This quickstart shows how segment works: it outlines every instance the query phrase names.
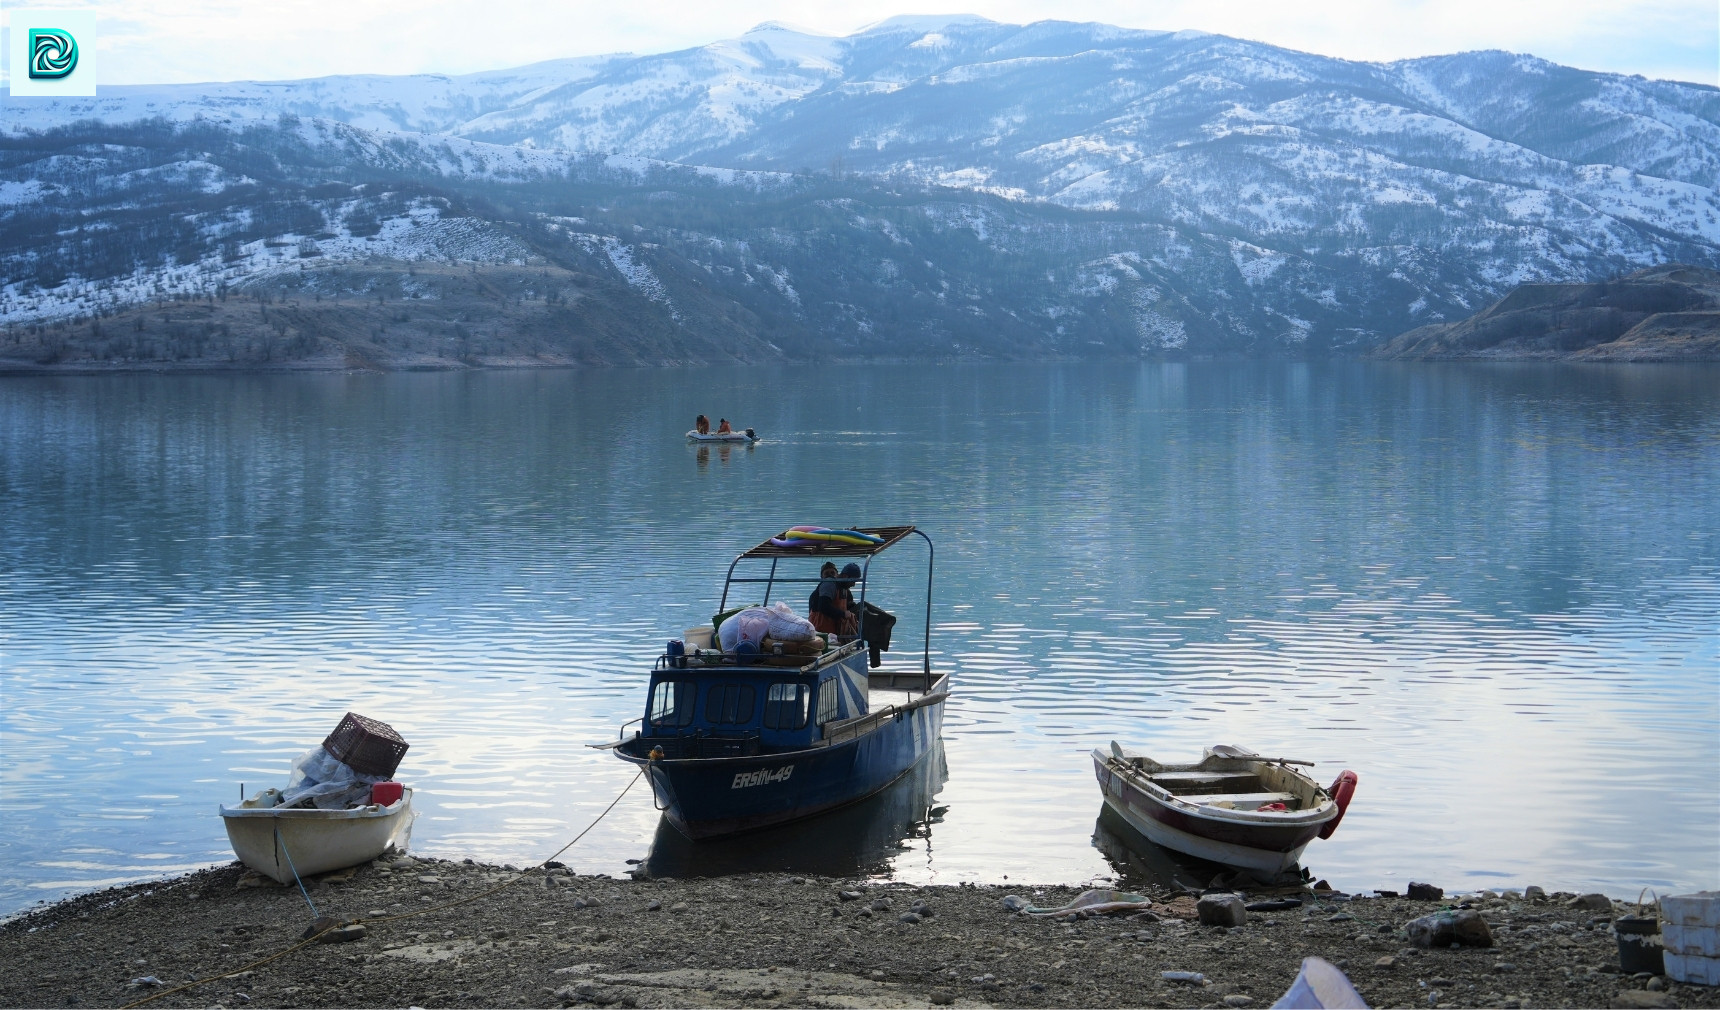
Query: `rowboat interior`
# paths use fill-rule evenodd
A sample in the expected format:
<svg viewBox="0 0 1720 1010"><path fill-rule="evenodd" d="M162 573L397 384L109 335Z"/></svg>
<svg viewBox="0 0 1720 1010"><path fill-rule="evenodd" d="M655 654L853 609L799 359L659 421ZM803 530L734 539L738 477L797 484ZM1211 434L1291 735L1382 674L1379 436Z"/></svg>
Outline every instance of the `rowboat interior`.
<svg viewBox="0 0 1720 1010"><path fill-rule="evenodd" d="M1115 760L1142 775L1169 795L1187 803L1210 808L1262 812L1261 808L1282 803L1284 812L1310 811L1330 802L1327 792L1305 776L1286 766L1237 749L1218 747L1212 749L1201 761L1190 764L1162 764L1147 757L1116 750L1113 755Z"/></svg>

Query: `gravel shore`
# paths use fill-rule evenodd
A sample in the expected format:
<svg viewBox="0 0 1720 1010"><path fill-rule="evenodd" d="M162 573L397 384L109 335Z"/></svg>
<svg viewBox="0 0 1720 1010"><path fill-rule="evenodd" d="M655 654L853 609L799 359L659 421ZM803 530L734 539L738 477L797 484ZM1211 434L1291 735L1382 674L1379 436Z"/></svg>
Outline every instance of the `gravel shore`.
<svg viewBox="0 0 1720 1010"><path fill-rule="evenodd" d="M1720 990L1621 975L1608 920L1625 908L1578 908L1570 895L1475 897L1471 903L1491 926L1494 947L1426 950L1409 946L1403 927L1407 921L1459 902L1304 893L1301 907L1250 913L1240 928L1201 927L1190 894L1152 893L1156 917L1055 920L1012 913L1002 900L1012 893L1040 906L1060 906L1080 893L1070 886L932 886L777 875L673 880L636 880L403 857L325 876L311 885L310 897L326 916L365 921L350 942L308 944L238 975L172 993L182 983L239 969L296 944L313 918L297 888L253 885L236 863L162 882L109 889L43 907L0 925L0 1003L9 1007L121 1006L159 993L150 1007L809 1006L1266 1007L1288 988L1303 957L1315 954L1341 966L1373 1007L1560 1007L1657 1006L1720 1007ZM512 886L464 905L437 906L511 882ZM1201 983L1167 981L1166 971L1201 973Z"/></svg>

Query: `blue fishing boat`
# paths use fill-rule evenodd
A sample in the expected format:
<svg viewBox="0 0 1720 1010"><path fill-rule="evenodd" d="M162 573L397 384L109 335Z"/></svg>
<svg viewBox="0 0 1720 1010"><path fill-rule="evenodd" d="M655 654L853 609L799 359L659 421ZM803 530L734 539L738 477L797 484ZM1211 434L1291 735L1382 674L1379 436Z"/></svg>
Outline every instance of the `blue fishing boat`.
<svg viewBox="0 0 1720 1010"><path fill-rule="evenodd" d="M690 632L658 657L652 667L644 715L624 725L612 748L619 758L644 767L658 806L674 827L693 840L757 829L822 813L872 796L915 769L939 740L949 677L931 670L929 643L933 549L931 539L912 526L855 528L853 540L791 540L788 546L768 540L736 557L730 566L717 614L758 590L758 606L770 606L773 596L820 583L819 566L827 560L856 559L860 573L851 581L859 623L853 634L795 643L750 643L726 652L707 636ZM865 598L874 557L913 536L926 546L926 629L919 669L881 669L894 618Z"/></svg>

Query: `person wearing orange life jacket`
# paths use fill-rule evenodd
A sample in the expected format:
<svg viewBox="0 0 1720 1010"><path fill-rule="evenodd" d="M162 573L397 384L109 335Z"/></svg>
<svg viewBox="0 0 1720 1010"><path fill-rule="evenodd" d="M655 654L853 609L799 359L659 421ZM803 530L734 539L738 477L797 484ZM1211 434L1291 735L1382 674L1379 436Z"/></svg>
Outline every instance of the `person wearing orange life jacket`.
<svg viewBox="0 0 1720 1010"><path fill-rule="evenodd" d="M821 580L809 600L810 618L816 630L850 637L858 633L859 614L851 590L852 585L860 579L861 573L858 564L850 563L838 574L834 562L826 562L820 572Z"/></svg>

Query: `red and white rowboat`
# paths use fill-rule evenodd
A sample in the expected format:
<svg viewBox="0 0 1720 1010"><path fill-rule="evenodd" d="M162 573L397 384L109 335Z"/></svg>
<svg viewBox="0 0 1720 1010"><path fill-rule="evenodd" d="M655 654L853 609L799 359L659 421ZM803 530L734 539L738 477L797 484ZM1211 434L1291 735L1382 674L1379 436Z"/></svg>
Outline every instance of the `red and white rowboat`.
<svg viewBox="0 0 1720 1010"><path fill-rule="evenodd" d="M1128 752L1112 741L1109 753L1096 749L1092 756L1106 805L1147 838L1160 846L1213 862L1244 869L1266 881L1296 866L1303 850L1315 837L1329 838L1342 819L1358 780L1354 772L1344 770L1330 788L1324 788L1292 765L1309 763L1261 757L1248 750L1225 745L1207 748L1201 761L1191 764L1165 764Z"/></svg>

